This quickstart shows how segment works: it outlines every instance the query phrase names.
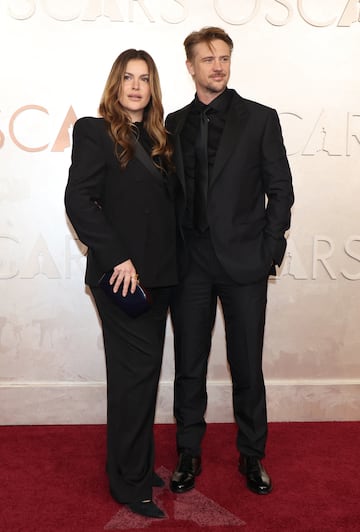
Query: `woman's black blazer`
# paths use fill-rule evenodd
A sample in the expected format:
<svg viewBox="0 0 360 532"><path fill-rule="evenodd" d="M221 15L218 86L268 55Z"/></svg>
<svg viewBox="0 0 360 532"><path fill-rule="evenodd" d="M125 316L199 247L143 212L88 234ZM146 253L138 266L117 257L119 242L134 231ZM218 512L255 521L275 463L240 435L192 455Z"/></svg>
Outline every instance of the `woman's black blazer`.
<svg viewBox="0 0 360 532"><path fill-rule="evenodd" d="M88 247L87 264L85 282L91 286L96 285L103 274L127 259L131 259L140 277L142 284L149 287L174 285L177 280L175 248L175 219L172 189L172 177L164 176L154 165L151 158L137 141L135 155L125 169L121 169L114 152L114 143L108 132L107 125L103 118L84 117L75 122L73 133L72 161L65 193L65 205L68 216L81 241Z"/></svg>

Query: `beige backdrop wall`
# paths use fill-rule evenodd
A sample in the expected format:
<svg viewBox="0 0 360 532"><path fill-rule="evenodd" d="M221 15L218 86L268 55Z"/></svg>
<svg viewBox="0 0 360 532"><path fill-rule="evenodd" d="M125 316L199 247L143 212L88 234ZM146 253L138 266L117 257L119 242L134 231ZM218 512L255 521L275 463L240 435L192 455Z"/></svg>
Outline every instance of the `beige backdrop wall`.
<svg viewBox="0 0 360 532"><path fill-rule="evenodd" d="M191 31L206 25L219 25L228 31L235 42L230 86L243 95L278 109L294 178L296 200L285 262L269 284L268 313L264 354L270 420L359 420L359 362L360 228L359 224L360 164L360 4L358 0L103 0L12 0L0 2L0 292L0 424L57 423L103 423L105 419L105 380L103 348L99 324L91 300L83 286L84 251L66 220L62 199L70 160L71 129L76 117L95 114L104 83L114 58L127 47L145 48L155 57L161 76L166 113L186 104L193 96L194 89L184 65L183 38ZM230 380L226 362L222 316L219 308L208 375L209 403L207 421L232 421ZM173 368L172 331L169 323L157 412L157 422L172 422L172 388Z"/></svg>

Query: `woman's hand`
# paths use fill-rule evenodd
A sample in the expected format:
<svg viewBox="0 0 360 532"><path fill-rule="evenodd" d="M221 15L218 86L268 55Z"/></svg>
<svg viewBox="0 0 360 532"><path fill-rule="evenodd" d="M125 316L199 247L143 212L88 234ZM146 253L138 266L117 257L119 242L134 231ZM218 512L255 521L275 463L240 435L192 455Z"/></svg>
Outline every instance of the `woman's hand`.
<svg viewBox="0 0 360 532"><path fill-rule="evenodd" d="M112 275L110 279L110 283L113 287L113 291L116 293L118 290L121 283L123 282L122 296L124 297L128 294L129 285L131 293L134 293L138 282L138 276L135 268L131 260L129 259L124 262L114 267Z"/></svg>

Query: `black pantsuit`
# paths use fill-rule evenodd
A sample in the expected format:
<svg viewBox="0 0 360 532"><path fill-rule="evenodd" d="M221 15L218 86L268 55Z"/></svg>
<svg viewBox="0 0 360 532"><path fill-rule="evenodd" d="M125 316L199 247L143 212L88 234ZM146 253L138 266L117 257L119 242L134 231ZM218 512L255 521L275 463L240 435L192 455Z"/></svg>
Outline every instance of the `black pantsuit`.
<svg viewBox="0 0 360 532"><path fill-rule="evenodd" d="M85 281L91 288L102 324L106 362L107 384L107 471L112 495L119 502L128 503L151 499L154 460L153 427L158 383L160 373L170 290L177 282L175 231L175 213L171 177L159 171L146 151L150 141L139 124L140 142L134 140L134 157L123 170L115 154L114 144L104 120L88 117L78 120L74 126L72 160L65 195L66 211L81 241L88 246ZM101 276L130 258L143 284L152 294L152 307L137 318L130 317L113 303L98 285Z"/></svg>

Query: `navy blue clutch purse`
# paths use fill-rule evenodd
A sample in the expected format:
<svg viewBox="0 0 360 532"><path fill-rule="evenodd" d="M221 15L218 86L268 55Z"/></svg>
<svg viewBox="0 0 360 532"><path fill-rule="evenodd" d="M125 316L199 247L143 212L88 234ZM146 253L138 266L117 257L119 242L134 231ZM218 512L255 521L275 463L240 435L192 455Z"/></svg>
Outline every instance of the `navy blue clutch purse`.
<svg viewBox="0 0 360 532"><path fill-rule="evenodd" d="M122 296L122 284L116 293L113 292L113 286L110 285L109 281L112 275L113 271L111 271L104 274L99 281L99 285L112 301L116 305L119 307L131 317L136 317L147 311L151 305L151 300L150 293L138 284L137 285L134 294L128 290L126 297Z"/></svg>

